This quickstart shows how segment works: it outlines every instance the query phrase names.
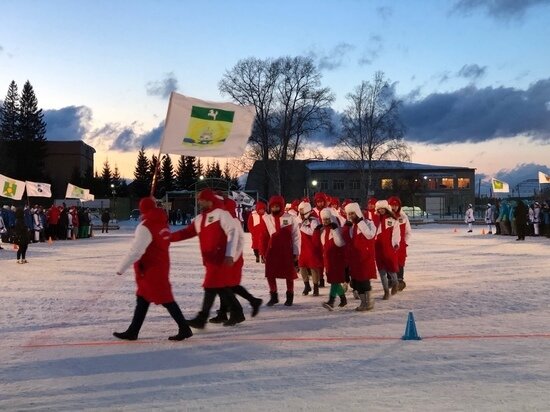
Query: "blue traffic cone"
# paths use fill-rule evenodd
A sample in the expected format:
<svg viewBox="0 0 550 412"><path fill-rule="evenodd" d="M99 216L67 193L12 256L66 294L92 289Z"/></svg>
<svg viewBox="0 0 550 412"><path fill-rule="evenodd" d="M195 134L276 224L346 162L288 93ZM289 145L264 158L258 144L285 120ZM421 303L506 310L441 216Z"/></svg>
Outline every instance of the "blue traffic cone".
<svg viewBox="0 0 550 412"><path fill-rule="evenodd" d="M402 337L402 340L421 340L422 338L418 335L415 323L414 317L412 312L409 312L406 326L405 333Z"/></svg>

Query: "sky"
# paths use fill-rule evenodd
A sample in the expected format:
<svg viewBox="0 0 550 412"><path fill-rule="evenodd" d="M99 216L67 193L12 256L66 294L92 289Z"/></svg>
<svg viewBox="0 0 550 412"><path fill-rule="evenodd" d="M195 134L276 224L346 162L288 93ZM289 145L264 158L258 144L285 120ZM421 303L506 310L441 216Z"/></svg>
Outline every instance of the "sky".
<svg viewBox="0 0 550 412"><path fill-rule="evenodd" d="M278 280L280 304L261 307L258 316L251 318L249 302L241 299L246 321L232 328L210 323L182 343L167 340L178 328L162 305L151 305L137 341L119 341L110 334L128 328L136 302L133 270L117 276L114 269L129 251L136 222L122 221L120 230L110 230L108 234L95 233L94 238L31 244L26 257L28 264L18 265L10 244L0 251L0 300L0 411L221 411L228 412L301 411L363 411L484 412L548 411L550 400L550 319L549 238L527 236L525 242L515 242L516 236L483 235L486 225L476 225L470 234L462 221L454 225L427 224L413 225L405 271L406 288L384 302L380 279L372 281L374 310L356 313L359 303L348 289L346 306L330 312L320 305L328 300L329 287L320 288L320 296L302 296L303 282L296 279L293 307L284 306L285 282ZM202 305L204 269L199 254L199 242L197 237L170 245L170 279L174 296L186 318L194 318ZM269 293L262 263L256 263L247 233L244 246L243 286L266 303ZM403 340L409 312L413 312L417 333L423 340ZM216 316L217 301L209 315Z"/></svg>
<svg viewBox="0 0 550 412"><path fill-rule="evenodd" d="M31 81L48 125L48 140L82 140L96 148L96 170L107 158L112 167L116 163L124 177L132 177L138 149L144 144L149 154L157 153L170 92L174 91L205 100L228 101L218 90L219 81L240 59L307 55L314 59L322 73L322 85L331 89L336 96L332 109L342 112L349 103L345 96L363 81L370 81L379 70L393 83L396 94L402 100L401 115L406 128L405 138L413 150L412 162L473 167L480 177L518 178L540 170L550 173L550 53L550 0L513 0L333 1L242 1L97 1L93 2L0 0L0 100L4 98L13 79L21 89L26 80ZM335 155L331 147L320 147L324 153Z"/></svg>

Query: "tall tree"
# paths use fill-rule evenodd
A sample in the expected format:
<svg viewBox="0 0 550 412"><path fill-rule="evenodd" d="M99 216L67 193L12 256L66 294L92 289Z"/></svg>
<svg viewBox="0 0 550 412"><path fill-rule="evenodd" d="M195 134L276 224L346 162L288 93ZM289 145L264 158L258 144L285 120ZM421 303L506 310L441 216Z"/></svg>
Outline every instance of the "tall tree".
<svg viewBox="0 0 550 412"><path fill-rule="evenodd" d="M116 163L115 162L114 170L112 173L111 182L115 187L119 187L121 185L122 181L122 179L120 175L120 172Z"/></svg>
<svg viewBox="0 0 550 412"><path fill-rule="evenodd" d="M111 186L112 180L112 174L110 166L108 159L107 158L103 164L103 167L101 175L102 186L104 193L109 194L110 194L112 190Z"/></svg>
<svg viewBox="0 0 550 412"><path fill-rule="evenodd" d="M354 162L358 167L365 192L365 196L369 196L373 186L372 179L372 172L375 160L408 160L410 156L410 150L403 139L404 129L399 117L399 111L400 101L395 98L394 90L382 72L376 72L372 82L364 81L351 93L347 95L349 103L342 116L342 133L339 139L339 144L343 155Z"/></svg>
<svg viewBox="0 0 550 412"><path fill-rule="evenodd" d="M191 190L196 182L197 180L197 175L195 162L196 158L189 156L181 156L178 162L176 173L176 177L177 187L181 190Z"/></svg>
<svg viewBox="0 0 550 412"><path fill-rule="evenodd" d="M315 131L328 127L329 122L324 113L335 98L330 89L321 87L321 74L311 58L299 56L263 60L252 58L239 61L235 67L225 73L219 85L220 93L228 95L239 104L255 106L256 119L252 135L249 142L259 159L266 161L272 159L279 161L276 176L265 175L264 187L266 194L270 178L274 181L277 192L283 192L282 182L285 171L283 162L290 159L295 159L307 137Z"/></svg>
<svg viewBox="0 0 550 412"><path fill-rule="evenodd" d="M148 186L151 187L153 183L153 180L161 161L155 154L153 154L150 161L149 165L148 178ZM163 190L163 178L162 174L159 169L154 193L152 194L158 199L164 195Z"/></svg>
<svg viewBox="0 0 550 412"><path fill-rule="evenodd" d="M171 191L175 189L176 185L174 174L174 169L173 164L169 155L165 155L162 161L161 172L164 192Z"/></svg>
<svg viewBox="0 0 550 412"><path fill-rule="evenodd" d="M15 143L19 136L19 98L17 84L13 80L9 86L8 91L3 103L0 107L0 160L0 173L16 178L18 177L16 169L20 150L19 145Z"/></svg>
<svg viewBox="0 0 550 412"><path fill-rule="evenodd" d="M137 163L134 172L134 177L135 179L132 185L132 191L134 195L139 198L145 197L149 195L150 191L149 175L150 165L149 159L147 157L144 150L143 145L138 153Z"/></svg>
<svg viewBox="0 0 550 412"><path fill-rule="evenodd" d="M45 141L46 125L45 120L44 122L42 109L38 109L38 102L31 84L28 80L24 85L21 96L20 103L20 116L19 120L20 130L20 139L24 141L42 142Z"/></svg>
<svg viewBox="0 0 550 412"><path fill-rule="evenodd" d="M201 176L204 176L204 169L201 161L200 158L197 158L196 163L196 174L197 178Z"/></svg>

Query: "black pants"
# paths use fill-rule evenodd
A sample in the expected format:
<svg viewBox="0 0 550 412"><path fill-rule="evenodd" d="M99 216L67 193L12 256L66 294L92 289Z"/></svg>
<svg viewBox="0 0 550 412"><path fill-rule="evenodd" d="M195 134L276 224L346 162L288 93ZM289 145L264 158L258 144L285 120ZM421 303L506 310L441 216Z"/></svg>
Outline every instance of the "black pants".
<svg viewBox="0 0 550 412"><path fill-rule="evenodd" d="M131 324L128 328L127 332L137 335L139 332L142 326L149 308L150 304L146 299L138 295L137 295L135 311ZM166 308L171 316L176 322L180 330L185 330L189 328L178 304L175 301L167 303L161 305Z"/></svg>
<svg viewBox="0 0 550 412"><path fill-rule="evenodd" d="M357 290L358 294L362 294L372 290L370 279L360 281L352 279L353 289Z"/></svg>
<svg viewBox="0 0 550 412"><path fill-rule="evenodd" d="M26 252L28 248L28 244L22 244L24 245L19 245L17 251L17 260L22 259L26 259Z"/></svg>

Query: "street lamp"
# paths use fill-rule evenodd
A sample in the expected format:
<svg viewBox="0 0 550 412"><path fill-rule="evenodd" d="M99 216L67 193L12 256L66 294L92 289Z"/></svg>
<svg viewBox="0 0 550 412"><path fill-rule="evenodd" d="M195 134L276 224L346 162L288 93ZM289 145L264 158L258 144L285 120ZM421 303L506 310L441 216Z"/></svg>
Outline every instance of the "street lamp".
<svg viewBox="0 0 550 412"><path fill-rule="evenodd" d="M113 199L113 214L112 219L115 224L116 222L116 188L114 184L112 182L110 186L111 188L111 192Z"/></svg>

